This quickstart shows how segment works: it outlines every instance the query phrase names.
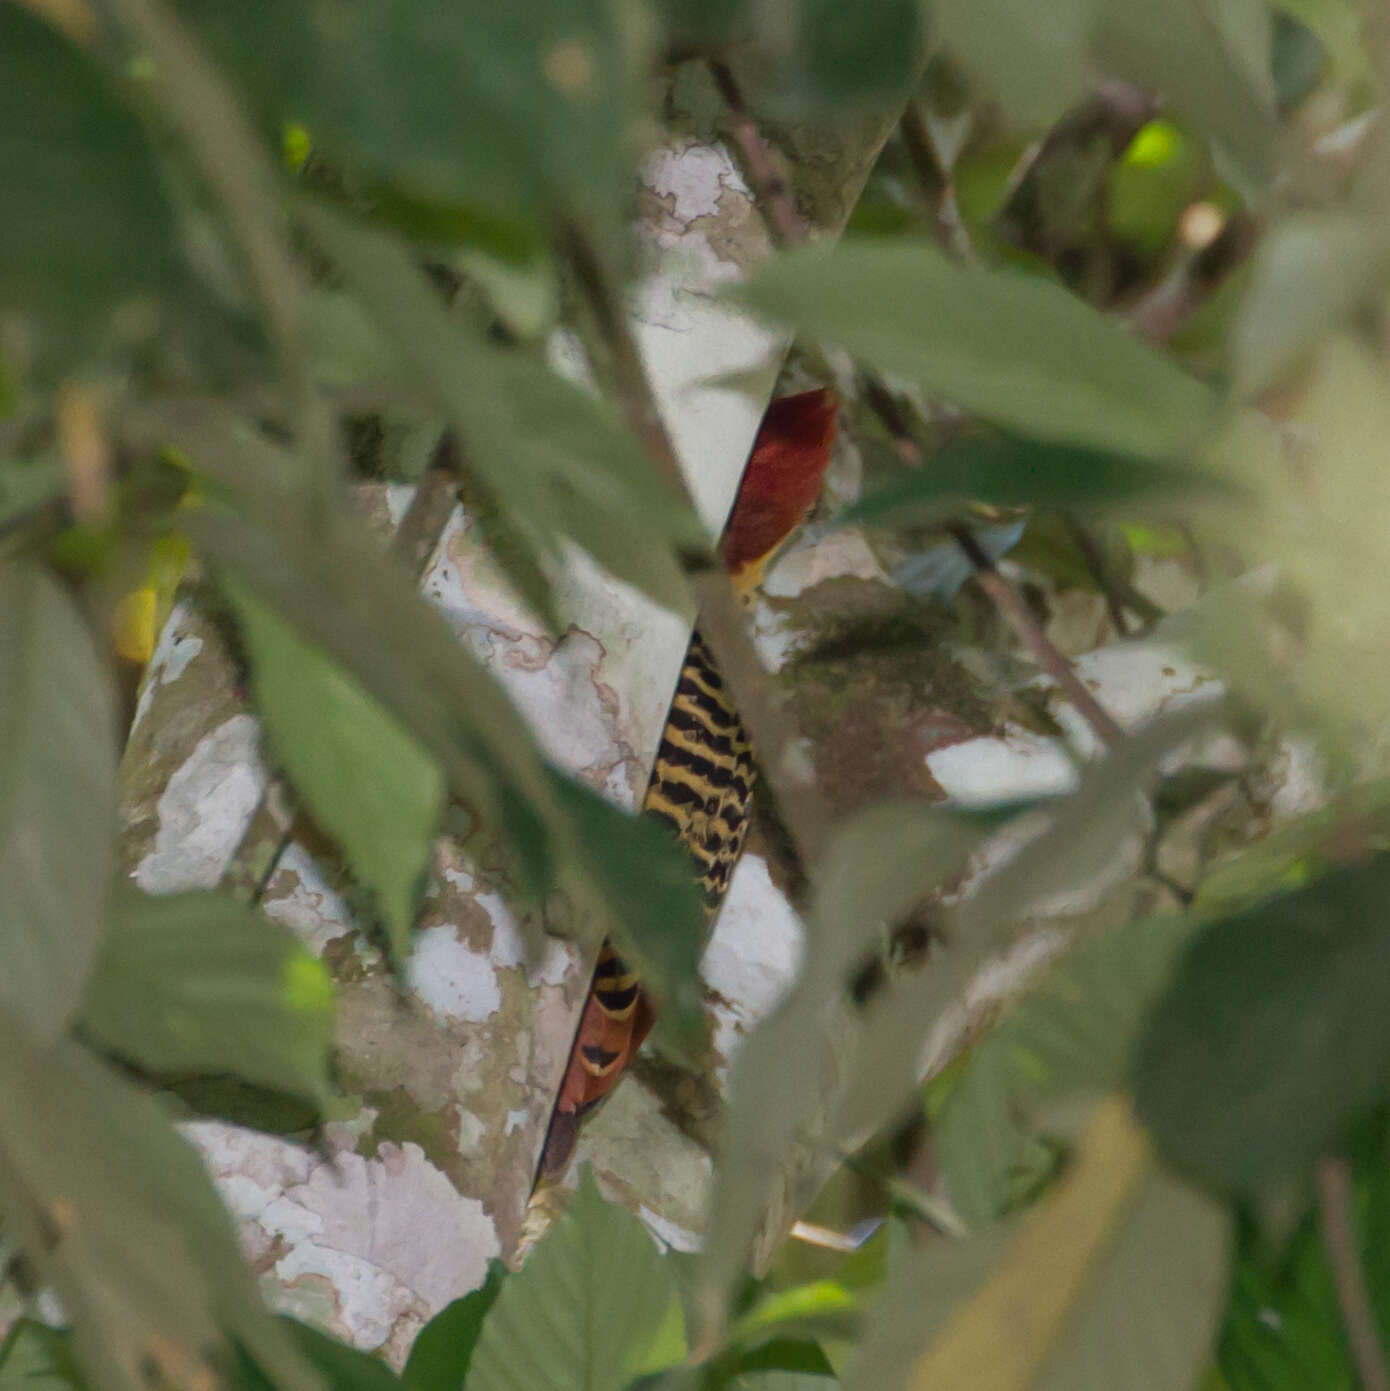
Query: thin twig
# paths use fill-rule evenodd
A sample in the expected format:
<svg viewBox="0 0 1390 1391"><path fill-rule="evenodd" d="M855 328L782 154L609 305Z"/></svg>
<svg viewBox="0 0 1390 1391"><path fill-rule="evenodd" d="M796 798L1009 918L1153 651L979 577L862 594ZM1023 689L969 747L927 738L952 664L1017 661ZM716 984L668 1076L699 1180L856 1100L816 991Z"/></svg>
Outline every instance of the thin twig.
<svg viewBox="0 0 1390 1391"><path fill-rule="evenodd" d="M1123 730L1095 699L1066 658L1047 637L1020 593L997 568L966 525L958 524L950 528L950 532L975 569L977 582L1023 645L1056 683L1060 691L1084 718L1102 743L1113 748L1124 740Z"/></svg>
<svg viewBox="0 0 1390 1391"><path fill-rule="evenodd" d="M962 263L976 260L974 248L957 206L953 183L948 170L944 168L917 102L910 99L900 121L900 133L932 218L933 233L944 250Z"/></svg>
<svg viewBox="0 0 1390 1391"><path fill-rule="evenodd" d="M746 629L744 615L725 576L712 561L691 576L701 631L720 668L772 790L801 864L815 865L831 822L830 810L800 752L798 737L772 699L767 674ZM640 437L670 486L688 501L693 502L624 313L597 255L577 227L568 227L560 240L610 354L615 393L632 429Z"/></svg>
<svg viewBox="0 0 1390 1391"><path fill-rule="evenodd" d="M1340 1156L1327 1156L1317 1161L1316 1172L1321 1233L1353 1359L1363 1391L1390 1391L1390 1376L1366 1285L1352 1214L1352 1178L1350 1162Z"/></svg>
<svg viewBox="0 0 1390 1391"><path fill-rule="evenodd" d="M714 83L728 109L731 123L730 132L756 205L761 210L775 241L782 246L795 247L809 242L809 231L798 212L789 186L778 169L770 149L762 137L743 97L741 89L728 66L719 60L710 60L709 69Z"/></svg>

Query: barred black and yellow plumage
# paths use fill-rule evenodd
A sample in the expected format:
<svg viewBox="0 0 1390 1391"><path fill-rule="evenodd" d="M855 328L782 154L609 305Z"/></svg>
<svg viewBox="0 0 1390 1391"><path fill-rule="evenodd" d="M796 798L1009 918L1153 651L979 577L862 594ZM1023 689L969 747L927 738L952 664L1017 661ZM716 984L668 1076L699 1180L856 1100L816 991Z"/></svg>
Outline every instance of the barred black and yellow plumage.
<svg viewBox="0 0 1390 1391"><path fill-rule="evenodd" d="M645 795L643 811L666 822L689 853L703 894L709 923L718 912L743 849L751 814L756 771L750 743L712 655L697 630L690 640ZM735 587L746 593L759 581L766 559L797 525L815 497L833 443L836 403L832 393L822 390L774 401L760 428L722 547ZM537 1180L561 1174L572 1152L580 1123L608 1094L649 1032L655 1016L639 982L611 942L603 943L538 1166Z"/></svg>

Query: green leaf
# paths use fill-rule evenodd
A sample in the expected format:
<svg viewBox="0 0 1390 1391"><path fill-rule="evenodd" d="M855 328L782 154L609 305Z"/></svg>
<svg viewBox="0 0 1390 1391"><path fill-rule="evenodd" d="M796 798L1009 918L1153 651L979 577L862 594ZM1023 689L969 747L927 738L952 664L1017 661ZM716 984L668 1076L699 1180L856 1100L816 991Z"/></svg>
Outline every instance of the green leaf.
<svg viewBox="0 0 1390 1391"><path fill-rule="evenodd" d="M85 1031L103 1049L152 1073L227 1075L322 1103L333 1093L329 1075L334 1020L334 986L325 968L288 930L221 894L200 892L153 898L128 888L116 896L111 928L89 986L80 1021Z"/></svg>
<svg viewBox="0 0 1390 1391"><path fill-rule="evenodd" d="M458 1391L464 1384L481 1331L508 1275L508 1269L501 1261L490 1261L483 1285L462 1298L453 1301L431 1319L417 1335L402 1375L402 1382L408 1391Z"/></svg>
<svg viewBox="0 0 1390 1391"><path fill-rule="evenodd" d="M42 1280L58 1296L74 1328L74 1351L86 1377L105 1391L145 1391L154 1375L182 1385L216 1378L218 1362L230 1358L232 1337L244 1344L283 1391L322 1391L321 1383L266 1311L240 1253L230 1220L196 1152L173 1131L158 1106L76 1044L66 1040L41 1048L7 1015L0 1011L0 1215Z"/></svg>
<svg viewBox="0 0 1390 1391"><path fill-rule="evenodd" d="M172 280L176 267L174 218L162 189L156 161L140 120L121 104L95 61L21 6L7 4L0 9L0 183L5 190L7 212L0 240L0 306L110 330L117 308L142 309L151 337L159 324L144 297ZM124 333L142 317L126 313Z"/></svg>
<svg viewBox="0 0 1390 1391"><path fill-rule="evenodd" d="M899 106L913 86L925 60L924 14L918 0L867 0L848 8L837 0L800 0L795 46L773 79L773 99L786 110L825 119L828 109ZM765 34L764 39L777 43L775 35Z"/></svg>
<svg viewBox="0 0 1390 1391"><path fill-rule="evenodd" d="M0 525L11 525L49 503L61 498L65 490L65 481L61 465L55 457L44 456L33 459L0 459Z"/></svg>
<svg viewBox="0 0 1390 1391"><path fill-rule="evenodd" d="M1109 507L1155 496L1179 496L1205 490L1229 490L1230 485L1199 470L1065 444L1052 444L1014 438L985 436L959 440L934 453L920 470L902 470L868 493L839 519L845 523L862 522L898 525L955 517L973 500L1000 506L1025 506L1077 511Z"/></svg>
<svg viewBox="0 0 1390 1391"><path fill-rule="evenodd" d="M0 807L0 1008L12 1010L36 1036L46 1041L62 1033L76 1007L104 931L106 897L115 868L116 756L113 700L109 678L70 599L47 574L27 561L0 567Z"/></svg>
<svg viewBox="0 0 1390 1391"><path fill-rule="evenodd" d="M402 1383L385 1363L376 1356L358 1350L340 1340L287 1316L281 1316L275 1321L298 1348L306 1360L322 1374L330 1391L398 1391ZM235 1391L277 1391L277 1383L267 1377L244 1349L239 1348L240 1357Z"/></svg>
<svg viewBox="0 0 1390 1391"><path fill-rule="evenodd" d="M1361 218L1348 213L1305 213L1291 216L1261 239L1253 258L1252 272L1230 333L1230 353L1237 394L1254 397L1275 384L1325 336L1346 321L1354 309L1374 290L1382 265L1375 229Z"/></svg>
<svg viewBox="0 0 1390 1391"><path fill-rule="evenodd" d="M961 66L1023 126L1044 127L1053 123L1087 91L1090 38L1097 0L1059 0L1044 7L1021 0L943 0L931 10L942 44L960 62Z"/></svg>
<svg viewBox="0 0 1390 1391"><path fill-rule="evenodd" d="M1390 967L1390 933L1383 908L1390 893L1390 856L1382 856L1329 874L1307 888L1272 900L1209 927L1185 952L1171 985L1154 1010L1136 1060L1136 1099L1160 1146L1174 1163L1223 1189L1249 1192L1274 1179L1295 1174L1336 1141L1356 1115L1390 1094L1390 1014L1384 1007L1383 982Z"/></svg>
<svg viewBox="0 0 1390 1391"><path fill-rule="evenodd" d="M628 126L632 51L621 8L595 0L544 0L520 6L498 6L487 0L466 0L444 7L348 0L327 10L251 0L230 9L212 0L180 0L178 10L198 26L221 61L239 75L271 122L302 121L328 160L375 173L405 197L474 211L480 225L546 220L555 211L614 228L629 197Z"/></svg>
<svg viewBox="0 0 1390 1391"><path fill-rule="evenodd" d="M1096 1108L1072 1167L1046 1200L1017 1223L965 1242L935 1241L908 1256L887 1288L846 1384L854 1391L905 1384L941 1391L966 1391L979 1385L980 1367L988 1366L993 1391L1188 1391L1208 1358L1225 1291L1229 1219L1208 1197L1158 1171L1124 1104L1113 1100Z"/></svg>
<svg viewBox="0 0 1390 1391"><path fill-rule="evenodd" d="M937 1158L954 1206L968 1223L981 1226L1001 1215L1011 1202L1013 1177L1024 1161L1029 1131L1023 1118L1042 1103L1072 1094L1102 1093L1120 1085L1148 1009L1169 980L1176 955L1193 931L1191 922L1180 916L1165 916L1125 924L1072 947L997 1028L971 1050L934 1126Z"/></svg>
<svg viewBox="0 0 1390 1391"><path fill-rule="evenodd" d="M1114 321L1098 313L1055 284L1019 273L960 266L932 247L859 239L834 248L816 247L778 257L740 293L758 309L807 336L837 342L875 368L914 380L926 391L1004 427L1036 438L1164 459L1188 447L1212 420L1217 402L1210 391Z"/></svg>
<svg viewBox="0 0 1390 1391"><path fill-rule="evenodd" d="M468 1391L620 1391L639 1369L676 1296L669 1269L640 1221L624 1208L604 1202L587 1168L574 1201L534 1248L523 1268L504 1282L475 1348L466 1386Z"/></svg>
<svg viewBox="0 0 1390 1391"><path fill-rule="evenodd" d="M319 824L339 841L356 876L374 890L398 962L407 956L416 896L442 809L445 781L433 757L409 731L320 648L299 638L294 629L242 585L233 582L228 586L251 657L253 689L276 756Z"/></svg>
<svg viewBox="0 0 1390 1391"><path fill-rule="evenodd" d="M14 1324L0 1349L0 1391L82 1391L84 1384L73 1361L70 1333L29 1319L21 1319Z"/></svg>
<svg viewBox="0 0 1390 1391"><path fill-rule="evenodd" d="M617 423L604 406L520 352L492 350L469 336L447 313L401 246L320 206L305 201L299 212L313 235L343 271L413 373L459 431L467 457L518 539L528 538L537 558L552 570L562 554L562 541L569 537L617 577L641 588L659 603L681 612L688 608L687 590L674 547L698 548L708 542L693 512L664 485L638 441ZM613 524L616 517L641 517L642 527Z"/></svg>

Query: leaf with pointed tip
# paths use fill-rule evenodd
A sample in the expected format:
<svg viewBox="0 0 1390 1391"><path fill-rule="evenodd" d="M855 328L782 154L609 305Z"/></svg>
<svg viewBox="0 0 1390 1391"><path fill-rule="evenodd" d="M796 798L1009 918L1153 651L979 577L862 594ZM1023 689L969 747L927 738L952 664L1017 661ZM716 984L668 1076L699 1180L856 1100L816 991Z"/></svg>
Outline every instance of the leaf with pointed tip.
<svg viewBox="0 0 1390 1391"><path fill-rule="evenodd" d="M453 1301L431 1319L417 1335L402 1375L402 1382L407 1391L456 1391L465 1384L469 1367L486 1318L495 1303L509 1272L502 1262L494 1260L489 1263L483 1286Z"/></svg>
<svg viewBox="0 0 1390 1391"><path fill-rule="evenodd" d="M573 1202L532 1251L524 1267L505 1281L483 1326L468 1372L466 1391L620 1391L639 1371L676 1297L669 1269L641 1222L625 1208L604 1202L587 1167Z"/></svg>
<svg viewBox="0 0 1390 1391"><path fill-rule="evenodd" d="M356 877L373 890L398 963L408 955L416 898L442 810L445 781L433 757L405 727L320 648L300 638L291 626L241 584L229 580L227 587L236 609L251 658L253 690L277 759L318 823L339 842Z"/></svg>

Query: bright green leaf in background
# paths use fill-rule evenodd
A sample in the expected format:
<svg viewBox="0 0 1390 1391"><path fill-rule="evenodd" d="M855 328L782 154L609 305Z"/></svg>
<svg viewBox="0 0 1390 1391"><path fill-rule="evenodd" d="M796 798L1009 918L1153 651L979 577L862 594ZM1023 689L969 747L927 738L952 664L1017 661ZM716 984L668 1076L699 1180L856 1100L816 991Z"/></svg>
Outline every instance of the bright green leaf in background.
<svg viewBox="0 0 1390 1391"><path fill-rule="evenodd" d="M418 740L321 649L307 642L245 587L234 583L230 589L250 654L256 702L265 719L274 753L319 824L339 841L356 876L374 890L398 962L407 956L417 890L443 806L444 779L435 761Z"/></svg>
<svg viewBox="0 0 1390 1391"><path fill-rule="evenodd" d="M49 1042L63 1031L77 1005L104 931L107 895L115 869L116 759L114 702L108 674L70 598L51 578L29 561L0 565L0 794L0 1008L11 1010L36 1037Z"/></svg>
<svg viewBox="0 0 1390 1391"><path fill-rule="evenodd" d="M1275 898L1209 927L1188 948L1166 993L1152 1012L1136 1062L1137 1102L1162 1151L1185 1170L1226 1191L1248 1192L1292 1175L1337 1141L1359 1114L1390 1095L1390 1012L1385 1009L1384 982L1390 972L1390 929L1384 909L1390 899L1390 857L1382 856L1328 874L1305 889Z"/></svg>
<svg viewBox="0 0 1390 1391"><path fill-rule="evenodd" d="M111 928L91 980L81 1016L82 1029L103 1049L151 1073L171 1075L229 1075L321 1103L332 1093L329 1074L334 1018L334 986L325 968L288 930L221 894L198 892L154 898L129 889L116 896Z"/></svg>
<svg viewBox="0 0 1390 1391"><path fill-rule="evenodd" d="M745 294L753 306L805 335L840 344L877 369L913 380L926 392L1020 434L1163 460L1188 448L1212 422L1217 404L1210 391L1117 323L1090 308L1056 285L1015 272L961 267L932 247L862 239L829 249L819 247L781 257L753 279Z"/></svg>
<svg viewBox="0 0 1390 1391"><path fill-rule="evenodd" d="M669 1269L640 1221L625 1208L605 1203L587 1169L574 1200L532 1251L521 1271L506 1279L483 1325L468 1372L466 1391L621 1391L638 1372L677 1297Z"/></svg>

